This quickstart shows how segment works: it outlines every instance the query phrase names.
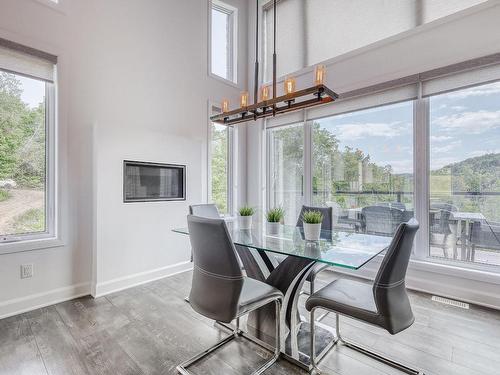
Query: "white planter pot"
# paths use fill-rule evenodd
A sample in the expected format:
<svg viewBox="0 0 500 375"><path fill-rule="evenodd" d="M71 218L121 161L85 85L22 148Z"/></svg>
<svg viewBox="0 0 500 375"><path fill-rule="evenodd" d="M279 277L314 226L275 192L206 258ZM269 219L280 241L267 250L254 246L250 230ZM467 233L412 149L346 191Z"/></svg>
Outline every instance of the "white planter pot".
<svg viewBox="0 0 500 375"><path fill-rule="evenodd" d="M303 225L305 239L311 241L316 241L320 239L321 227L321 223L317 224L309 224L304 222Z"/></svg>
<svg viewBox="0 0 500 375"><path fill-rule="evenodd" d="M240 216L238 217L239 229L243 230L247 230L251 229L252 225L252 216Z"/></svg>
<svg viewBox="0 0 500 375"><path fill-rule="evenodd" d="M266 225L266 231L268 235L275 235L279 233L280 227L281 224L278 222L267 222Z"/></svg>

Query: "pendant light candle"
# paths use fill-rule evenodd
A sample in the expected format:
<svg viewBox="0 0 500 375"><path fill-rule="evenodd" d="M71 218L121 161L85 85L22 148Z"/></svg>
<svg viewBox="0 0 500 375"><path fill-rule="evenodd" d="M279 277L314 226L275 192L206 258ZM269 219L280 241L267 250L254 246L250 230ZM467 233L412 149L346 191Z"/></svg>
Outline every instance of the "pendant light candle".
<svg viewBox="0 0 500 375"><path fill-rule="evenodd" d="M315 78L314 83L315 85L319 85L324 84L324 83L326 76L326 69L325 65L317 65L315 69Z"/></svg>
<svg viewBox="0 0 500 375"><path fill-rule="evenodd" d="M249 95L248 91L245 91L241 93L240 98L240 107L243 108L244 108L248 107L249 103Z"/></svg>
<svg viewBox="0 0 500 375"><path fill-rule="evenodd" d="M270 86L268 85L263 85L261 88L261 101L267 101L270 97Z"/></svg>
<svg viewBox="0 0 500 375"><path fill-rule="evenodd" d="M221 105L222 112L225 113L229 112L229 100L225 99L223 99Z"/></svg>
<svg viewBox="0 0 500 375"><path fill-rule="evenodd" d="M284 82L284 90L286 95L294 94L296 86L296 81L294 77L287 77Z"/></svg>

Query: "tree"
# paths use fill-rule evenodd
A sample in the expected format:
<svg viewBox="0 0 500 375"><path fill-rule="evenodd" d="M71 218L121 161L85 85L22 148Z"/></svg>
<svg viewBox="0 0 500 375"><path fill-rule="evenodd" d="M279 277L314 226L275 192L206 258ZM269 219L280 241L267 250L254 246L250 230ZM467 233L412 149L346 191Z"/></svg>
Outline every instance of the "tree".
<svg viewBox="0 0 500 375"><path fill-rule="evenodd" d="M0 72L0 179L10 178L15 180L18 185L33 188L39 188L44 185L45 173L45 108L42 102L38 107L31 109L21 100L22 87L20 81L12 74Z"/></svg>

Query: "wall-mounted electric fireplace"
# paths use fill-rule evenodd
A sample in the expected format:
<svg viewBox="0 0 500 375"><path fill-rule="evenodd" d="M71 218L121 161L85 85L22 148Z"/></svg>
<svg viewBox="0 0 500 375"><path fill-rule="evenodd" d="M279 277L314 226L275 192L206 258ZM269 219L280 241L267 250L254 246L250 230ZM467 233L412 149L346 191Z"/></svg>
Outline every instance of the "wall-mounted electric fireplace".
<svg viewBox="0 0 500 375"><path fill-rule="evenodd" d="M124 202L170 201L177 200L186 200L186 166L182 165L155 163L124 160L124 182L123 186Z"/></svg>

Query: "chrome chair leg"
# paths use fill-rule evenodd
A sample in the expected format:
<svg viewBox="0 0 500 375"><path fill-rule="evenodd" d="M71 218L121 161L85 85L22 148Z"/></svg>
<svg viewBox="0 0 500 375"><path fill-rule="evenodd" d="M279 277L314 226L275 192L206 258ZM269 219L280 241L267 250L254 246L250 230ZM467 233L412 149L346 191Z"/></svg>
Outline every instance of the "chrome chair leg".
<svg viewBox="0 0 500 375"><path fill-rule="evenodd" d="M240 318L237 317L235 327L230 335L221 340L211 347L197 354L191 358L177 366L176 370L183 375L195 375L187 369L190 366L208 355L231 341L240 335ZM280 322L281 300L275 300L276 322L276 345L273 357L267 362L262 365L258 370L254 371L251 375L260 375L279 359L281 351Z"/></svg>
<svg viewBox="0 0 500 375"><path fill-rule="evenodd" d="M340 315L336 313L336 331L338 340L344 345L349 348L357 351L378 361L386 364L407 374L412 375L423 375L425 374L421 371L413 368L399 362L393 360L376 352L370 350L351 341L349 341L342 337L340 330Z"/></svg>

